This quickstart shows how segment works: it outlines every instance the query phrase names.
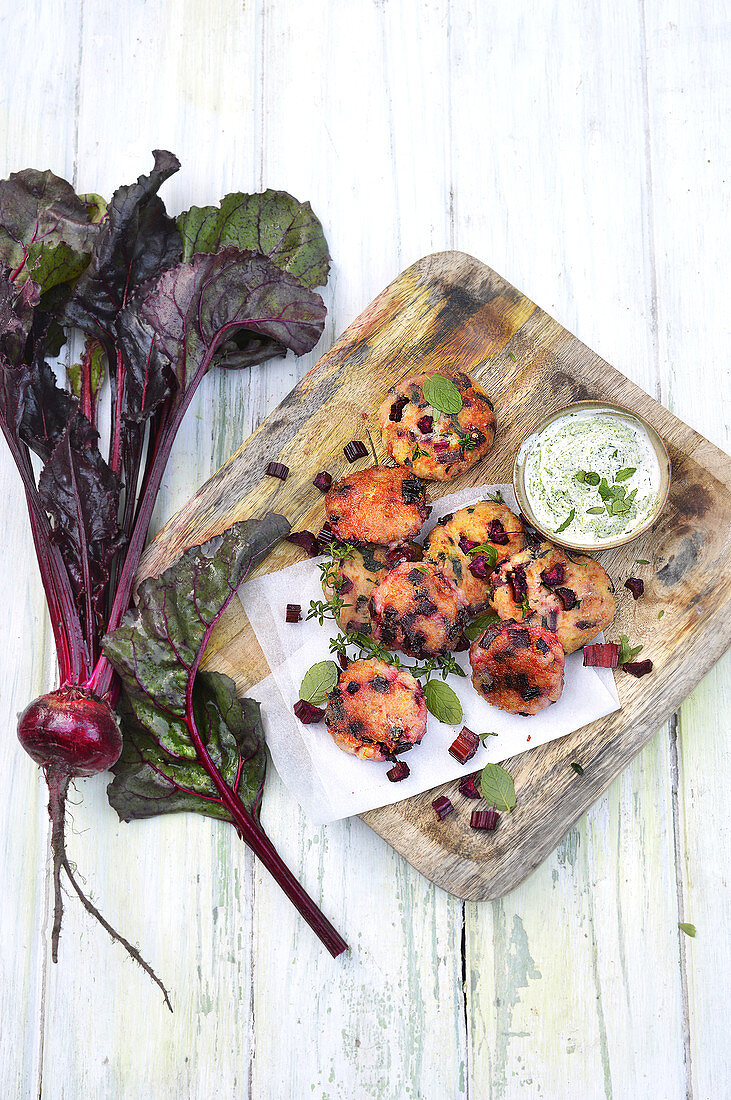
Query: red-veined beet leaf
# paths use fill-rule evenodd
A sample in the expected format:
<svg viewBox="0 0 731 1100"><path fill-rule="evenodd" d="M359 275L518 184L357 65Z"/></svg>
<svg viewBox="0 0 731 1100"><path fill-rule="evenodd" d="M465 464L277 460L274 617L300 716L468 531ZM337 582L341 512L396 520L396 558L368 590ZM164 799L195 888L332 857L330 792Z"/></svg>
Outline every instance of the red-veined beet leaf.
<svg viewBox="0 0 731 1100"><path fill-rule="evenodd" d="M109 788L109 801L124 821L187 809L232 822L334 956L347 947L282 862L257 820L265 769L265 753L258 703L237 697L233 681L218 673L200 671L200 661L215 624L253 567L291 527L283 517L270 513L262 519L242 521L204 545L190 549L158 578L148 579L139 588L137 605L126 614L121 625L105 639L104 649L122 683L120 710L125 744Z"/></svg>

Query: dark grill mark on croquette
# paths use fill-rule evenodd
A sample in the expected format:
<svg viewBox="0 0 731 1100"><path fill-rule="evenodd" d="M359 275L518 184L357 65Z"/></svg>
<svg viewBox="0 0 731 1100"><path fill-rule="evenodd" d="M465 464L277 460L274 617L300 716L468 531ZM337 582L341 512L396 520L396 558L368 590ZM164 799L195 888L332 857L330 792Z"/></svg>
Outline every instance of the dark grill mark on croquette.
<svg viewBox="0 0 731 1100"><path fill-rule="evenodd" d="M363 722L356 719L348 722L348 732L353 736L359 736L365 731L365 726Z"/></svg>
<svg viewBox="0 0 731 1100"><path fill-rule="evenodd" d="M586 630L595 629L597 625L595 621L580 620L576 623L577 629L582 630Z"/></svg>
<svg viewBox="0 0 731 1100"><path fill-rule="evenodd" d="M395 755L401 754L413 748L413 744L408 741L397 741L394 746L393 751Z"/></svg>
<svg viewBox="0 0 731 1100"><path fill-rule="evenodd" d="M525 648L530 646L530 636L528 630L519 627L517 628L508 629L508 635L512 646L516 649L521 648Z"/></svg>
<svg viewBox="0 0 731 1100"><path fill-rule="evenodd" d="M430 600L426 597L419 596L417 599L418 614L422 616L430 616L437 612L437 606Z"/></svg>
<svg viewBox="0 0 731 1100"><path fill-rule="evenodd" d="M548 653L550 648L544 639L540 638L536 641L536 648L544 655Z"/></svg>
<svg viewBox="0 0 731 1100"><path fill-rule="evenodd" d="M529 686L520 691L523 702L527 702L542 695L540 689L536 686Z"/></svg>
<svg viewBox="0 0 731 1100"><path fill-rule="evenodd" d="M331 720L340 721L344 719L345 715L345 709L343 701L341 698L335 698L331 697L329 708Z"/></svg>
<svg viewBox="0 0 731 1100"><path fill-rule="evenodd" d="M411 583L416 585L422 583L424 579L424 575L422 571L418 569L414 569L407 574L407 578Z"/></svg>
<svg viewBox="0 0 731 1100"><path fill-rule="evenodd" d="M371 682L372 689L376 692L381 693L388 693L390 686L389 681L384 677L377 675Z"/></svg>
<svg viewBox="0 0 731 1100"><path fill-rule="evenodd" d="M360 685L354 681L350 681L345 689L351 696L358 692Z"/></svg>
<svg viewBox="0 0 731 1100"><path fill-rule="evenodd" d="M424 496L424 487L418 478L414 477L408 477L402 483L402 498L405 504L413 504L422 501Z"/></svg>

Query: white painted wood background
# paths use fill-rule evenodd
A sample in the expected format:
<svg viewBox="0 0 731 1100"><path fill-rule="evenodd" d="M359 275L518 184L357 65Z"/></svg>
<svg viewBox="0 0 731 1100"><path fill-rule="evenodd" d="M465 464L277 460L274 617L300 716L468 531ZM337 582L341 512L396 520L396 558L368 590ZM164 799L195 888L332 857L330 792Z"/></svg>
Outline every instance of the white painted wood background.
<svg viewBox="0 0 731 1100"><path fill-rule="evenodd" d="M44 789L38 771L15 743L15 715L31 697L56 683L51 641L18 478L0 446L0 555L5 627L0 654L2 765L0 772L0 1093L3 1097L197 1098L446 1100L453 1097L667 1100L729 1096L731 1074L728 1034L731 662L723 660L526 884L493 904L464 904L433 887L357 820L314 829L272 773L265 799L264 822L287 859L353 946L351 956L332 961L227 826L189 816L121 826L107 803L102 779L77 783L70 850L103 912L140 945L174 993L172 1018L151 983L69 897L58 966L50 964L48 834ZM216 201L226 190L280 187L310 200L325 226L334 258L326 335L310 357L205 380L181 433L161 493L157 526L228 456L349 322L399 270L429 251L457 246L485 260L616 366L720 446L729 445L728 218L729 7L720 0L617 0L613 3L479 0L29 0L1 9L1 175L25 166L50 167L82 189L105 193L149 168L152 146L176 151L184 168L163 190L170 210ZM697 924L695 941L677 932L680 919Z"/></svg>

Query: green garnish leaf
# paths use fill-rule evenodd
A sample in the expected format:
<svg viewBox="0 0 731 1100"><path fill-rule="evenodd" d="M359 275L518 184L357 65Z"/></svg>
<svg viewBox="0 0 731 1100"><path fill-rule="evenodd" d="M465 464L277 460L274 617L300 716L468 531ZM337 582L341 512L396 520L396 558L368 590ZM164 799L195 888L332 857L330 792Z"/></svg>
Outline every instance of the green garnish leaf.
<svg viewBox="0 0 731 1100"><path fill-rule="evenodd" d="M582 470L576 471L575 478L579 483L584 483L586 479L586 472Z"/></svg>
<svg viewBox="0 0 731 1100"><path fill-rule="evenodd" d="M651 564L649 560L645 559L636 559L636 564L646 565L650 565Z"/></svg>
<svg viewBox="0 0 731 1100"><path fill-rule="evenodd" d="M692 923L678 922L678 928L691 938L696 938L696 928Z"/></svg>
<svg viewBox="0 0 731 1100"><path fill-rule="evenodd" d="M487 495L484 499L500 504L505 504L504 499L500 490L497 490L494 496Z"/></svg>
<svg viewBox="0 0 731 1100"><path fill-rule="evenodd" d="M512 360L514 363L516 360L515 355L511 352L507 352L506 354L508 358Z"/></svg>
<svg viewBox="0 0 731 1100"><path fill-rule="evenodd" d="M606 478L601 478L601 479L597 487L603 501L611 500L613 495L611 490L608 485Z"/></svg>
<svg viewBox="0 0 731 1100"><path fill-rule="evenodd" d="M567 529L570 524L575 518L576 512L574 508L572 508L569 513L567 517L561 525L556 529L556 533L560 533Z"/></svg>
<svg viewBox="0 0 731 1100"><path fill-rule="evenodd" d="M620 635L620 650L618 660L619 665L623 665L632 661L643 648L641 644L635 647L630 646L629 640L626 634Z"/></svg>
<svg viewBox="0 0 731 1100"><path fill-rule="evenodd" d="M473 620L466 628L464 633L469 640L473 641L481 635L488 626L492 625L499 620L499 616L492 612L486 612Z"/></svg>
<svg viewBox="0 0 731 1100"><path fill-rule="evenodd" d="M603 514L606 509L602 506L597 506L587 509L587 514Z"/></svg>
<svg viewBox="0 0 731 1100"><path fill-rule="evenodd" d="M572 761L570 765L573 770L581 777L584 773L584 769L581 764L576 762Z"/></svg>
<svg viewBox="0 0 731 1100"><path fill-rule="evenodd" d="M426 684L424 690L427 709L440 721L450 725L455 725L462 721L463 715L462 705L452 688L443 681L430 679Z"/></svg>
<svg viewBox="0 0 731 1100"><path fill-rule="evenodd" d="M636 468L622 468L615 476L615 482L621 482L627 480L631 477L636 473Z"/></svg>
<svg viewBox="0 0 731 1100"><path fill-rule="evenodd" d="M498 736L498 733L493 731L487 731L489 732L484 732L477 735L482 744L485 744L488 738Z"/></svg>
<svg viewBox="0 0 731 1100"><path fill-rule="evenodd" d="M314 705L318 705L324 701L337 684L339 673L338 665L333 661L325 660L313 665L304 676L300 689L299 698Z"/></svg>
<svg viewBox="0 0 731 1100"><path fill-rule="evenodd" d="M482 543L470 549L469 553L473 557L478 556L485 557L489 566L493 567L497 564L498 552L496 546L489 542L487 543Z"/></svg>
<svg viewBox="0 0 731 1100"><path fill-rule="evenodd" d="M483 796L489 805L500 811L510 812L515 806L517 800L513 780L509 773L497 764L487 764L481 773L480 784Z"/></svg>
<svg viewBox="0 0 731 1100"><path fill-rule="evenodd" d="M664 609L661 609L658 614L657 618L660 619L664 616L665 613Z"/></svg>
<svg viewBox="0 0 731 1100"><path fill-rule="evenodd" d="M452 381L440 374L435 374L426 378L423 386L424 398L433 408L448 415L456 415L463 408L463 402L459 389Z"/></svg>

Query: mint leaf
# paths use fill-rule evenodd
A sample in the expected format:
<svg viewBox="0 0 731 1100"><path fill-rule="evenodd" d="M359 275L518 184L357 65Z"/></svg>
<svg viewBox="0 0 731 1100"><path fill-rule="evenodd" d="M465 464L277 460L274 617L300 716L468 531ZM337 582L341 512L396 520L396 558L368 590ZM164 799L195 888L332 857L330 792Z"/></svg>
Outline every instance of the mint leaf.
<svg viewBox="0 0 731 1100"><path fill-rule="evenodd" d="M615 482L621 482L626 480L633 476L636 472L636 468L622 468L615 476Z"/></svg>
<svg viewBox="0 0 731 1100"><path fill-rule="evenodd" d="M424 690L427 709L440 721L450 725L455 725L462 721L463 713L462 706L457 696L451 687L441 680L429 679L426 684Z"/></svg>
<svg viewBox="0 0 731 1100"><path fill-rule="evenodd" d="M581 764L572 761L570 765L573 770L581 777L584 773L584 769Z"/></svg>
<svg viewBox="0 0 731 1100"><path fill-rule="evenodd" d="M493 543L485 542L471 548L469 552L472 557L481 556L486 559L488 566L493 567L497 564L498 552L497 548Z"/></svg>
<svg viewBox="0 0 731 1100"><path fill-rule="evenodd" d="M571 509L567 517L560 526L556 529L556 533L561 533L568 528L568 527L574 519L576 513L574 508Z"/></svg>
<svg viewBox="0 0 731 1100"><path fill-rule="evenodd" d="M337 684L340 670L335 662L328 660L324 660L313 665L304 676L300 689L299 698L313 704L317 705L323 702Z"/></svg>
<svg viewBox="0 0 731 1100"><path fill-rule="evenodd" d="M480 783L483 796L489 805L500 811L510 812L515 806L517 800L513 780L509 773L497 764L489 764L482 770Z"/></svg>
<svg viewBox="0 0 731 1100"><path fill-rule="evenodd" d="M487 612L479 616L469 623L464 632L469 641L473 641L481 635L487 627L499 621L499 616L492 612Z"/></svg>
<svg viewBox="0 0 731 1100"><path fill-rule="evenodd" d="M459 389L452 381L440 374L434 374L425 379L423 386L424 397L428 404L435 409L448 415L456 415L462 409L463 403Z"/></svg>
<svg viewBox="0 0 731 1100"><path fill-rule="evenodd" d="M605 508L601 506L596 506L591 508L587 509L587 514L604 514Z"/></svg>
<svg viewBox="0 0 731 1100"><path fill-rule="evenodd" d="M696 928L692 923L678 922L678 928L691 938L696 938Z"/></svg>

